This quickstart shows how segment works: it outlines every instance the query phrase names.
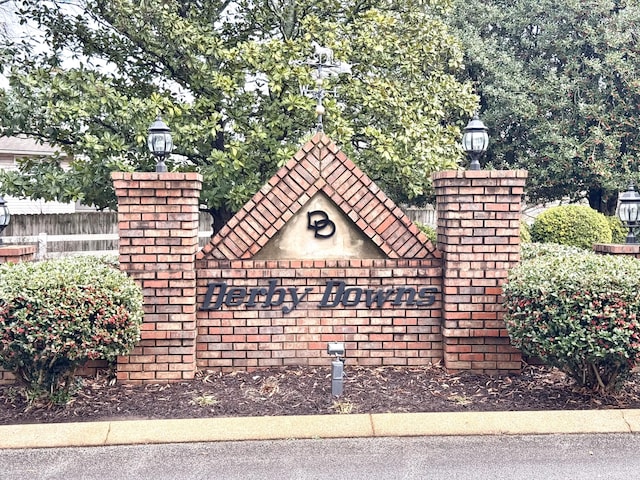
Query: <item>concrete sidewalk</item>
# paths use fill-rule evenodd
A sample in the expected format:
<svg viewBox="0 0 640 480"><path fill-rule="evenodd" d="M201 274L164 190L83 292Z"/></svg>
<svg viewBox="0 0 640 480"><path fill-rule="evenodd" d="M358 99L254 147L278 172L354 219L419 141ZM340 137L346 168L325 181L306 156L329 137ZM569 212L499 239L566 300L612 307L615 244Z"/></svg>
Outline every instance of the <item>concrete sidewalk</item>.
<svg viewBox="0 0 640 480"><path fill-rule="evenodd" d="M244 417L193 419L113 421L102 422L14 425L0 426L0 448L34 448L166 443L288 439L420 436L449 435L504 435L602 433L640 433L640 409L632 410L614 410L474 412L390 414L358 414L307 416Z"/></svg>

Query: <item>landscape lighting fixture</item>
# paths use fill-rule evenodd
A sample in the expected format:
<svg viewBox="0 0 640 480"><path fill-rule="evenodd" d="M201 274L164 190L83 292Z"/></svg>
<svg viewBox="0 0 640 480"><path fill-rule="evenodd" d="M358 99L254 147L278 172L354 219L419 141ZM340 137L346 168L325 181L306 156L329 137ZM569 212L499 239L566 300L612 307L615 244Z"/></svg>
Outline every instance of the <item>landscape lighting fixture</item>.
<svg viewBox="0 0 640 480"><path fill-rule="evenodd" d="M164 123L159 115L149 128L148 135L148 147L151 152L156 158L156 172L167 172L167 168L165 164L165 160L171 153L173 149L173 143L169 127Z"/></svg>
<svg viewBox="0 0 640 480"><path fill-rule="evenodd" d="M640 194L636 192L633 183L628 186L628 190L619 195L618 216L622 222L629 230L626 240L626 244L633 244L637 243L634 231L640 224Z"/></svg>
<svg viewBox="0 0 640 480"><path fill-rule="evenodd" d="M9 224L10 222L10 213L6 202L2 196L0 196L0 235ZM0 244L2 244L2 241L0 237Z"/></svg>
<svg viewBox="0 0 640 480"><path fill-rule="evenodd" d="M480 166L479 159L487 150L489 142L488 129L479 118L477 112L468 124L464 129L462 140L462 147L465 152L471 159L470 170L480 170Z"/></svg>
<svg viewBox="0 0 640 480"><path fill-rule="evenodd" d="M342 395L344 387L344 363L345 347L344 343L331 342L327 344L327 354L328 354L334 357L331 368L331 394L336 397Z"/></svg>

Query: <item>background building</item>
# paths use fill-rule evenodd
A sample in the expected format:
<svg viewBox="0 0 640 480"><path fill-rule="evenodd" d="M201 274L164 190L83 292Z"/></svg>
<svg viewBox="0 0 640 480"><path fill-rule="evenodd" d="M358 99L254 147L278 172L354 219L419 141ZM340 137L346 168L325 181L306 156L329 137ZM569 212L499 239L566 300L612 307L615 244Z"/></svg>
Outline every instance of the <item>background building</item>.
<svg viewBox="0 0 640 480"><path fill-rule="evenodd" d="M43 144L33 139L19 136L20 137L0 137L0 169L7 170L17 170L17 160L21 158L39 156L48 156L56 153L56 149L45 143ZM10 209L11 215L30 214L41 214L74 213L80 211L94 211L94 208L85 206L78 202L74 203L46 202L42 200L21 199L7 195L3 195Z"/></svg>

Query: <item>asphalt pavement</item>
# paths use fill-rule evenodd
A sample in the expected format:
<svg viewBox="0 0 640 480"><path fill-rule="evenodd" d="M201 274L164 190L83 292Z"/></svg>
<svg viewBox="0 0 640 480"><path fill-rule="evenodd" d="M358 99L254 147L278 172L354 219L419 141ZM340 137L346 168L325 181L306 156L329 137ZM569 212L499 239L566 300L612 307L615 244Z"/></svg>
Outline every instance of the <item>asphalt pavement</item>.
<svg viewBox="0 0 640 480"><path fill-rule="evenodd" d="M34 449L0 449L0 479L5 480L121 480L142 479L165 480L260 480L267 479L290 480L371 480L375 479L394 480L494 480L513 479L536 480L626 480L637 478L640 470L640 435L620 434L569 435L499 435L353 438L186 443Z"/></svg>

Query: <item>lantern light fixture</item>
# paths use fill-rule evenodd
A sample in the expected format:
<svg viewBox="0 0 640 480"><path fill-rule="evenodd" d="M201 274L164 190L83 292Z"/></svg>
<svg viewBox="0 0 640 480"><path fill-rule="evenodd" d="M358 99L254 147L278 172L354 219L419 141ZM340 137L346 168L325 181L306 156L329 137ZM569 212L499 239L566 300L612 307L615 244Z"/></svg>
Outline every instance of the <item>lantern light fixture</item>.
<svg viewBox="0 0 640 480"><path fill-rule="evenodd" d="M640 226L640 194L636 191L633 183L631 183L626 191L619 195L618 216L622 222L629 230L626 239L626 244L635 244L637 241L634 230Z"/></svg>
<svg viewBox="0 0 640 480"><path fill-rule="evenodd" d="M164 160L169 157L173 149L173 143L170 129L163 121L159 114L156 119L149 128L148 135L148 147L151 152L156 158L156 172L167 172L167 168Z"/></svg>
<svg viewBox="0 0 640 480"><path fill-rule="evenodd" d="M10 212L4 197L0 196L0 235L9 224L10 222ZM2 244L2 241L0 237L0 244Z"/></svg>
<svg viewBox="0 0 640 480"><path fill-rule="evenodd" d="M489 142L488 129L480 119L477 113L476 113L464 129L462 140L462 147L464 151L471 159L470 170L480 170L480 166L479 159L487 150Z"/></svg>

